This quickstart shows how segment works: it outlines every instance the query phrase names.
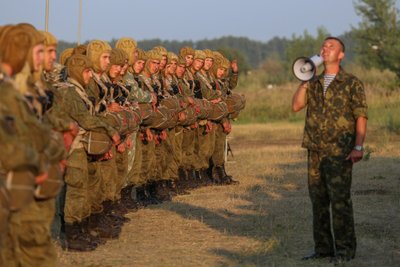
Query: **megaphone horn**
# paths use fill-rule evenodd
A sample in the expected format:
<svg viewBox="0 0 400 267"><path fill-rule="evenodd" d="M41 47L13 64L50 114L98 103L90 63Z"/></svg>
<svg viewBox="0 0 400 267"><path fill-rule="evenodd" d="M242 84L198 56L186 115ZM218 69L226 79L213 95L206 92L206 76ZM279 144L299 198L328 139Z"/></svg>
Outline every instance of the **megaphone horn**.
<svg viewBox="0 0 400 267"><path fill-rule="evenodd" d="M315 76L318 65L319 67L323 62L323 58L319 55L315 55L310 58L304 57L300 57L296 59L293 63L292 68L293 73L297 79L298 79L302 81L308 81L312 79Z"/></svg>

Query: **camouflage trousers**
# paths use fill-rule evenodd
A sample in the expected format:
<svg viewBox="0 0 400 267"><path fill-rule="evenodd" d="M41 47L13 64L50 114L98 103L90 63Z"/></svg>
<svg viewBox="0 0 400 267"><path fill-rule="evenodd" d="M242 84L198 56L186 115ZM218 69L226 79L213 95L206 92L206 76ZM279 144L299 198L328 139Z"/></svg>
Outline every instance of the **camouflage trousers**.
<svg viewBox="0 0 400 267"><path fill-rule="evenodd" d="M207 169L209 166L209 162L214 150L215 140L215 130L214 128L208 133L205 132L205 127L202 126L197 129L197 139L198 143L196 144L195 145L195 154L197 155L197 159L198 159L195 163L195 168L196 170L203 169Z"/></svg>
<svg viewBox="0 0 400 267"><path fill-rule="evenodd" d="M118 173L116 159L116 150L114 146L111 150L112 155L113 155L112 159L104 161L98 161L96 164L96 171L101 177L100 189L100 193L103 197L103 201L109 200L114 201L119 197L116 194L116 186L120 177L118 177ZM90 193L95 193L94 191Z"/></svg>
<svg viewBox="0 0 400 267"><path fill-rule="evenodd" d="M182 138L182 127L178 126L168 131L168 137L164 145L164 151L165 155L164 162L167 163L163 167L164 169L162 177L165 179L170 180L168 179L174 180L178 178L178 168L180 163Z"/></svg>
<svg viewBox="0 0 400 267"><path fill-rule="evenodd" d="M74 150L67 158L67 166L65 176L66 192L65 196L64 217L65 222L70 223L79 222L86 218L90 216L90 206L88 192L89 188L88 187L89 181L88 168L87 153L83 148L79 148Z"/></svg>
<svg viewBox="0 0 400 267"><path fill-rule="evenodd" d="M156 173L156 145L154 140L151 141L146 141L144 144L142 141L142 153L141 176L140 180L144 180L144 184L150 181L154 181Z"/></svg>
<svg viewBox="0 0 400 267"><path fill-rule="evenodd" d="M352 202L350 193L352 178L352 162L344 159L347 156L326 156L319 152L308 150L308 182L309 194L311 199L313 214L313 231L315 246L315 252L320 253L334 254L354 258L356 250L356 239L354 225Z"/></svg>
<svg viewBox="0 0 400 267"><path fill-rule="evenodd" d="M182 143L181 147L182 151L182 156L181 163L180 167L185 168L183 169L189 170L194 168L195 155L194 153L195 141L196 129L184 128L183 130Z"/></svg>
<svg viewBox="0 0 400 267"><path fill-rule="evenodd" d="M101 186L102 182L102 179L100 171L98 171L99 167L98 166L98 162L94 161L88 163L88 192L87 192L90 205L90 213L93 214L97 214L102 212L103 210L102 202L104 201L105 197L105 196L102 192Z"/></svg>
<svg viewBox="0 0 400 267"><path fill-rule="evenodd" d="M50 199L48 200L34 201L22 209L11 214L9 225L9 229L4 248L2 248L3 264L0 266L15 267L29 267L33 266L48 267L57 266L57 253L52 242L50 230L55 211L55 199Z"/></svg>
<svg viewBox="0 0 400 267"><path fill-rule="evenodd" d="M220 124L216 124L214 150L212 155L212 159L214 166L221 166L224 164L225 158L225 143L227 134L224 131L222 124L218 123Z"/></svg>
<svg viewBox="0 0 400 267"><path fill-rule="evenodd" d="M116 158L116 163L117 171L118 175L115 180L115 195L118 200L121 198L121 191L124 186L125 186L128 169L128 159L129 161L128 154L128 150L126 150L122 153L117 152L115 156Z"/></svg>
<svg viewBox="0 0 400 267"><path fill-rule="evenodd" d="M127 175L127 183L130 185L137 185L139 186L144 184L145 183L145 179L141 176L142 162L142 142L141 137L139 132L136 136L134 155L133 163Z"/></svg>

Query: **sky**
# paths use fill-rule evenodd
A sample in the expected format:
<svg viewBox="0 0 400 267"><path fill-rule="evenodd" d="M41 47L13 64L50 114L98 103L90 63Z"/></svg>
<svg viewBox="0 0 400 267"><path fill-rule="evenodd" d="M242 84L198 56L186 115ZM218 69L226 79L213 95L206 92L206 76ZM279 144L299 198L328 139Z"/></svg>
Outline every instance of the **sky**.
<svg viewBox="0 0 400 267"><path fill-rule="evenodd" d="M82 15L81 42L94 39L109 40L122 37L131 37L137 40L141 40L158 38L164 40L190 40L194 41L228 36L247 37L251 39L266 42L274 37L290 37L294 34L298 36L303 34L306 29L310 34L316 35L318 27L323 27L332 35L339 35L357 26L361 19L356 13L353 4L353 0L200 0L82 0ZM76 42L78 38L79 0L49 0L49 30L60 40ZM0 0L0 25L27 22L32 24L39 29L45 29L45 20L46 0Z"/></svg>

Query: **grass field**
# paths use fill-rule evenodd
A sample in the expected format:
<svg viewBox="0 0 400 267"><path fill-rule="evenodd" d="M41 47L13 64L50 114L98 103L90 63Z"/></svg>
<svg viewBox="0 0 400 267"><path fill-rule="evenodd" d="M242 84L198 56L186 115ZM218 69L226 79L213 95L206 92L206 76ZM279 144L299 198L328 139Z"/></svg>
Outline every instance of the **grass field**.
<svg viewBox="0 0 400 267"><path fill-rule="evenodd" d="M303 123L299 121L290 123L244 124L234 125L230 141L234 155L227 164L227 169L241 184L234 186L219 186L205 187L191 191L191 195L177 196L170 202L148 207L137 212L128 214L131 221L124 225L120 239L109 241L94 252L84 253L71 253L59 250L60 266L112 267L127 266L332 266L328 260L305 262L298 260L305 254L311 251L313 246L311 205L308 197L306 173L306 152L300 147ZM400 136L390 131L383 131L380 124L370 124L366 144L371 152L370 159L356 164L354 170L352 190L358 248L356 258L344 266L400 266Z"/></svg>

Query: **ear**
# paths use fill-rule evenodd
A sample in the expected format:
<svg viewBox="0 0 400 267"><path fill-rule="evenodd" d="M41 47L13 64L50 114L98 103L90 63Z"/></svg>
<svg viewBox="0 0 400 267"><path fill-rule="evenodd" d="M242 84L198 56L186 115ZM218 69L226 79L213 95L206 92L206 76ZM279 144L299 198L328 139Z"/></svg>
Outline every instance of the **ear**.
<svg viewBox="0 0 400 267"><path fill-rule="evenodd" d="M344 52L342 51L341 51L338 56L339 59L342 60L343 60L343 59L345 56Z"/></svg>

